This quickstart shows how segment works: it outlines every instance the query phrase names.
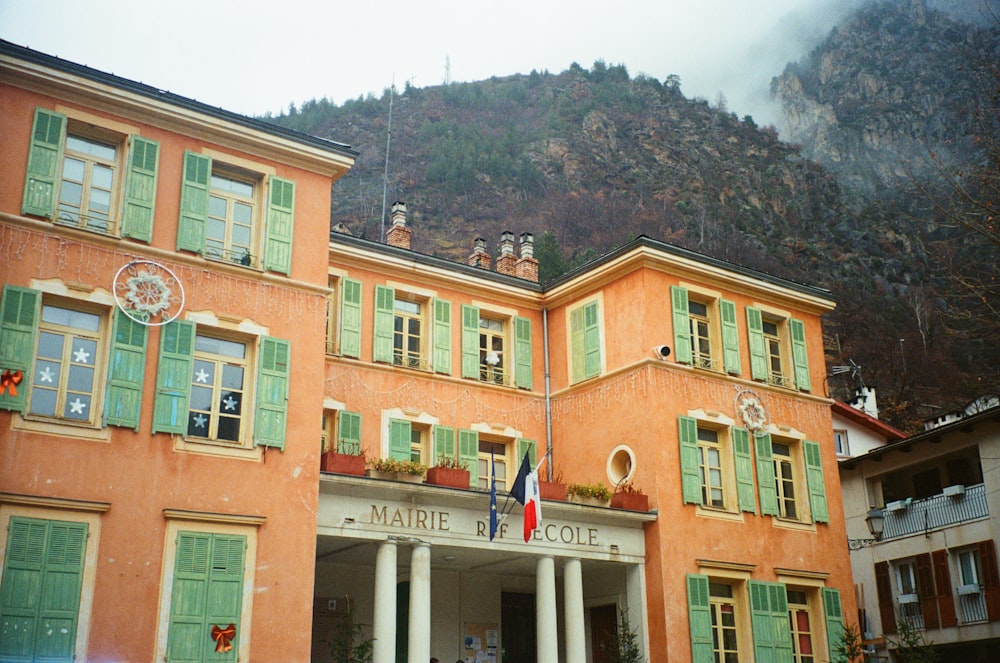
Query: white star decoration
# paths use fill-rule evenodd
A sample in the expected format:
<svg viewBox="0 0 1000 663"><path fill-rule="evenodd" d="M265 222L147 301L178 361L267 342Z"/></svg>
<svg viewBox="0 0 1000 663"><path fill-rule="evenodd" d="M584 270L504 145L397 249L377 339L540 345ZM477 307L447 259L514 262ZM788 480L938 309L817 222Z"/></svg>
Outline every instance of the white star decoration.
<svg viewBox="0 0 1000 663"><path fill-rule="evenodd" d="M53 378L54 376L52 372L51 367L46 366L40 373L40 379L42 382L46 382L50 383L53 382Z"/></svg>
<svg viewBox="0 0 1000 663"><path fill-rule="evenodd" d="M207 378L208 380L209 375L204 369L200 369L195 375L197 382L202 383L207 383Z"/></svg>
<svg viewBox="0 0 1000 663"><path fill-rule="evenodd" d="M234 399L231 394L223 403L225 406L226 410L234 410L238 402Z"/></svg>
<svg viewBox="0 0 1000 663"><path fill-rule="evenodd" d="M70 403L71 414L83 414L83 411L86 406L86 403L82 402L78 396L74 401Z"/></svg>
<svg viewBox="0 0 1000 663"><path fill-rule="evenodd" d="M74 361L78 363L87 364L90 353L86 351L81 347L77 349L74 353Z"/></svg>
<svg viewBox="0 0 1000 663"><path fill-rule="evenodd" d="M197 428L205 428L206 423L206 419L203 415L199 413L193 420Z"/></svg>

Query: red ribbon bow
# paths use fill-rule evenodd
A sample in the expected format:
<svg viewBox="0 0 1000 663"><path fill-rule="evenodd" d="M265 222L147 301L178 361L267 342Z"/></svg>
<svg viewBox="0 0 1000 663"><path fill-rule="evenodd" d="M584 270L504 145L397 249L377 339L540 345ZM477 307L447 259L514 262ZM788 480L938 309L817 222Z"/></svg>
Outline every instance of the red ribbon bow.
<svg viewBox="0 0 1000 663"><path fill-rule="evenodd" d="M20 370L15 370L7 369L0 377L0 396L5 395L9 391L9 396L13 398L18 396L16 386L22 382L24 373Z"/></svg>
<svg viewBox="0 0 1000 663"><path fill-rule="evenodd" d="M215 652L220 653L229 652L232 648L231 642L235 635L235 625L231 622L226 628L222 629L218 625L214 625L211 632L211 637L216 643Z"/></svg>

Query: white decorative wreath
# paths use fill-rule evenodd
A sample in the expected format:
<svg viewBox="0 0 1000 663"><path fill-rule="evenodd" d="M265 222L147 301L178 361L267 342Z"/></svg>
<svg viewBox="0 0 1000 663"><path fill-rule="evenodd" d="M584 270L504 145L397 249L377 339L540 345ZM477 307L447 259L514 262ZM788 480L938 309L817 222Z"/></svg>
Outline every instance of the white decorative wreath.
<svg viewBox="0 0 1000 663"><path fill-rule="evenodd" d="M183 287L175 274L165 266L149 260L134 260L121 268L114 277L113 290L117 305L124 313L137 322L149 326L160 326L177 318L183 309L185 297Z"/></svg>
<svg viewBox="0 0 1000 663"><path fill-rule="evenodd" d="M767 415L764 406L756 395L746 392L739 395L737 399L739 415L743 422L749 430L756 433L764 430L766 426Z"/></svg>

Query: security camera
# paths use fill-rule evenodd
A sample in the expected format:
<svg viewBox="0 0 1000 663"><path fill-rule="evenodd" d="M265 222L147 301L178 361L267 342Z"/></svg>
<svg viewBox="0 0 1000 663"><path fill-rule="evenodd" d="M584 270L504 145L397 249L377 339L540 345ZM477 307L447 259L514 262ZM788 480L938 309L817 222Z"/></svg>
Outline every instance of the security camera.
<svg viewBox="0 0 1000 663"><path fill-rule="evenodd" d="M665 359L669 356L671 351L670 347L664 345L654 346L653 350L654 356L660 359Z"/></svg>

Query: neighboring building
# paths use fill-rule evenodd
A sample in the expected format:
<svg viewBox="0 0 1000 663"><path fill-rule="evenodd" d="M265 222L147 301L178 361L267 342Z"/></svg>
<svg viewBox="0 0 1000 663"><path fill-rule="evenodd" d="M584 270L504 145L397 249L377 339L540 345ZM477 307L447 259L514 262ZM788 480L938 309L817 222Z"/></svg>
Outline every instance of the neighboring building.
<svg viewBox="0 0 1000 663"><path fill-rule="evenodd" d="M923 432L839 461L850 546L859 606L859 619L871 661L899 660L892 644L900 639L900 626L904 621L918 631L925 641L934 643L943 663L975 663L995 660L1000 638L1000 587L996 551L999 535L993 514L1000 513L1000 408L985 409L978 401L964 411L946 417ZM871 511L882 516L881 535L874 540L865 521Z"/></svg>
<svg viewBox="0 0 1000 663"><path fill-rule="evenodd" d="M350 603L359 622L373 625L377 662L499 654L499 661L604 661L601 644L624 609L651 661L749 660L788 655L798 662L826 660L842 626L842 610L855 614L831 432L830 401L811 392L824 381L820 315L833 307L826 293L641 237L542 289L535 281L530 236L522 235L518 255L512 234L505 232L495 261L478 239L466 266L411 252L404 205L396 204L386 245L334 233L331 239L331 303L325 395L327 445L432 465L443 455L467 462L477 492L329 474L321 476L315 622L325 633L337 612ZM544 500L542 526L525 545L518 506L495 541L489 542L487 489L493 465L502 493L509 489L523 452L538 459L551 450L542 472L571 483L630 483L648 493L655 512L632 512ZM313 660L326 660L319 644Z"/></svg>
<svg viewBox="0 0 1000 663"><path fill-rule="evenodd" d="M309 658L318 474L315 423L321 417L323 326L331 182L350 169L356 154L342 145L291 132L0 41L0 312L0 659L7 661L303 661Z"/></svg>
<svg viewBox="0 0 1000 663"><path fill-rule="evenodd" d="M856 614L828 399L818 392L824 380L821 316L833 308L829 293L641 237L542 288L531 235L504 233L495 258L478 239L466 265L412 252L405 205L395 203L385 244L329 231L330 184L352 165L355 153L341 145L290 132L3 42L0 46L0 245L4 290L0 308L0 555L0 660L325 661L347 613L374 642L375 663L492 657L500 663L603 662L608 635L625 614L650 661L827 660L847 616ZM544 499L542 525L522 540L522 507L515 506L489 541L490 485L496 478L501 512L524 455L550 480L638 487L653 509L619 509ZM461 487L319 471L338 452L364 452L370 461L467 464L470 474Z"/></svg>
<svg viewBox="0 0 1000 663"><path fill-rule="evenodd" d="M874 388L862 386L857 392L854 400L850 405L836 400L832 403L833 435L835 452L838 459L856 457L906 437L905 433L879 420L875 392Z"/></svg>

